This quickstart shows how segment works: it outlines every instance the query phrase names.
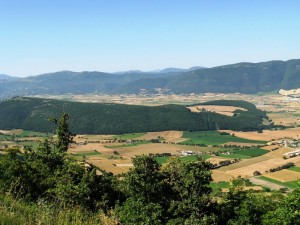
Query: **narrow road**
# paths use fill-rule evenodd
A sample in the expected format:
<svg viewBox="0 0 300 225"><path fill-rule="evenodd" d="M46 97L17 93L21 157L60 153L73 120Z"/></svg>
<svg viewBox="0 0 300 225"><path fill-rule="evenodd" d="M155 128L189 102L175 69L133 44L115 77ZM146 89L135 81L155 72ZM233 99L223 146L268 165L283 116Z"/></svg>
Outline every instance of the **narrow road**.
<svg viewBox="0 0 300 225"><path fill-rule="evenodd" d="M291 189L281 185L266 181L253 177L248 179L252 182L252 183L266 187L271 189L272 190L278 190L282 188L287 188L290 192L291 190Z"/></svg>

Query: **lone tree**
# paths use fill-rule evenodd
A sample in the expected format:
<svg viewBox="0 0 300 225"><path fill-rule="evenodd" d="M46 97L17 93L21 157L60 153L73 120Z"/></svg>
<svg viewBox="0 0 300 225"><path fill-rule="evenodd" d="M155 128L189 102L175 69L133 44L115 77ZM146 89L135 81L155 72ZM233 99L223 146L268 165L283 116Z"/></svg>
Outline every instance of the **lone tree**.
<svg viewBox="0 0 300 225"><path fill-rule="evenodd" d="M51 119L53 123L57 126L56 133L58 137L58 141L56 143L56 148L62 151L63 152L67 152L69 144L72 142L75 135L70 132L68 123L69 117L70 116L66 113L63 113L62 117L58 120L59 119L53 118Z"/></svg>

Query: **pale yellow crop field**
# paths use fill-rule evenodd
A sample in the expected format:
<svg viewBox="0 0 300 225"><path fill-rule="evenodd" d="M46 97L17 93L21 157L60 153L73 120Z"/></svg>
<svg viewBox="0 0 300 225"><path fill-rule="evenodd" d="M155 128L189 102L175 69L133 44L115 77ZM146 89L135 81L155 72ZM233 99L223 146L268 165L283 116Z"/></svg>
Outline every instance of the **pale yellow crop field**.
<svg viewBox="0 0 300 225"><path fill-rule="evenodd" d="M264 176L277 180L283 182L287 182L291 181L298 180L300 179L300 172L293 171L285 169L283 170L282 170L270 173L264 174Z"/></svg>
<svg viewBox="0 0 300 225"><path fill-rule="evenodd" d="M224 115L228 116L232 116L234 115L234 111L239 110L246 111L246 109L239 107L230 106L226 106L208 105L198 105L194 106L186 107L189 109L193 112L201 112L202 110L209 111Z"/></svg>
<svg viewBox="0 0 300 225"><path fill-rule="evenodd" d="M140 140L148 140L155 139L159 137L164 139L167 142L173 142L177 143L185 140L187 139L183 138L182 139L183 131L163 131L159 132L148 132L144 135L138 138L135 139Z"/></svg>
<svg viewBox="0 0 300 225"><path fill-rule="evenodd" d="M263 133L253 132L242 132L238 131L222 130L222 131L231 133L238 137L255 140L260 140L269 141L278 139L283 138L300 138L300 127L295 127L297 128L290 128L283 130L264 130Z"/></svg>
<svg viewBox="0 0 300 225"><path fill-rule="evenodd" d="M214 182L225 181L230 181L234 179L234 176L228 173L221 171L217 170L213 170L212 173L212 178Z"/></svg>

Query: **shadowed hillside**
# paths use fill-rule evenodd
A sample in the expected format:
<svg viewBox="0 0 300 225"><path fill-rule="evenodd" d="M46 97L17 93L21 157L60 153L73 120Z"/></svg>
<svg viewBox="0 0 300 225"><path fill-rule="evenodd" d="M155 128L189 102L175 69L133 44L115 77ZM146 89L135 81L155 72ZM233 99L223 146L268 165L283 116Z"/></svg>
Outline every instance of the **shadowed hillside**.
<svg viewBox="0 0 300 225"><path fill-rule="evenodd" d="M85 103L33 98L23 97L18 97L0 102L0 129L12 129L19 128L27 130L47 132L53 132L53 127L49 126L48 119L54 116L57 117L64 111L69 113L72 119L70 122L71 130L76 133L97 134L113 134L154 131L175 130L189 131L198 130L210 130L221 129L242 130L246 131L251 130L259 130L265 128L262 124L262 118L267 118L265 113L250 103L242 101L221 101L222 105L232 105L249 109L246 111L238 111L236 116L232 117L206 111L196 113L191 111L184 106L178 105L146 106L116 104L94 103Z"/></svg>

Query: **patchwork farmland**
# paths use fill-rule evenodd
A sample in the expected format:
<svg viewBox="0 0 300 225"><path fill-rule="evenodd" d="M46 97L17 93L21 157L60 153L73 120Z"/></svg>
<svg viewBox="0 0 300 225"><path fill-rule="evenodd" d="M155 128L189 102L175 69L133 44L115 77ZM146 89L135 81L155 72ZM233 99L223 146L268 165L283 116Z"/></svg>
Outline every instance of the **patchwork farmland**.
<svg viewBox="0 0 300 225"><path fill-rule="evenodd" d="M254 177L255 172L262 174L255 179L264 179L274 183L283 182L291 182L298 183L300 171L294 170L282 170L275 172L269 172L270 169L281 166L290 162L295 164L295 166L300 166L300 157L283 159L283 154L292 151L293 147L285 147L283 140L299 140L300 129L297 125L300 119L299 103L286 104L283 96L254 96L234 95L235 99L246 99L256 104L258 108L266 110L271 121L278 125L294 125L284 129L264 130L260 132L254 131L245 132L228 130L210 131L192 131L194 132L172 130L168 131L150 132L143 132L114 135L80 134L75 136L74 142L70 147L68 151L70 157L74 157L79 160L88 162L113 173L118 174L126 172L132 167L131 159L137 155L154 155L160 164L164 164L173 156L179 156L183 160L197 160L198 156L218 166L212 170L212 175L214 182L228 182L237 177L248 178ZM0 148L9 147L9 148L20 147L22 151L26 145L35 148L46 138L52 139L51 134L14 129L16 130L0 130ZM237 110L246 111L245 108L230 106L195 104L197 105L187 107L193 112L207 111L232 117ZM216 96L205 95L196 97L205 101L212 100ZM221 99L233 99L232 94L224 95L217 96ZM189 102L189 97L180 97L177 101L184 101ZM198 102L194 97L190 103Z"/></svg>

